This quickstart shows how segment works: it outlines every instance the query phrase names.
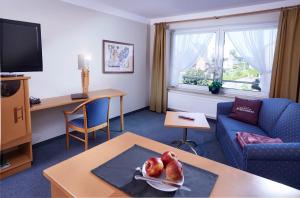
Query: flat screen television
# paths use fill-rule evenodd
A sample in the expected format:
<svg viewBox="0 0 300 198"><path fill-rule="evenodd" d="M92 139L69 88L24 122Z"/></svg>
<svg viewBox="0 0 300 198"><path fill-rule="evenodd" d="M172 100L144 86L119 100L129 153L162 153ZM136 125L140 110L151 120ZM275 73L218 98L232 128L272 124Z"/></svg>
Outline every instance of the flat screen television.
<svg viewBox="0 0 300 198"><path fill-rule="evenodd" d="M20 72L43 71L42 51L41 36L41 31L40 24L24 22L5 19L0 18L0 64L1 72Z"/></svg>

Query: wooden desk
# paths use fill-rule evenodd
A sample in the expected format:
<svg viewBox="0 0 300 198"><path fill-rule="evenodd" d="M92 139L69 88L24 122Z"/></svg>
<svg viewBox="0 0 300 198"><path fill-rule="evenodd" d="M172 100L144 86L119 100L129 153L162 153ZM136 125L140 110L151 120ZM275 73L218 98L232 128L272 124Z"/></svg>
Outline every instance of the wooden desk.
<svg viewBox="0 0 300 198"><path fill-rule="evenodd" d="M217 162L183 151L143 137L128 132L111 140L97 146L89 150L53 166L43 171L44 176L50 181L52 197L127 197L126 194L92 174L91 170L106 162L136 144L160 153L168 150L173 151L177 154L180 160L200 168L210 171L219 175L217 182L211 194L212 197L300 197L300 191L276 182L239 170Z"/></svg>
<svg viewBox="0 0 300 198"><path fill-rule="evenodd" d="M64 95L66 96L53 97L51 98L41 99L41 103L36 105L33 105L30 109L31 112L51 108L62 106L79 103L86 101L88 99L84 99L72 100L70 95ZM123 132L124 128L124 123L123 104L123 96L127 95L126 94L125 92L119 90L113 89L105 89L101 90L98 90L89 92L89 99L95 98L98 97L120 97L120 121L121 129Z"/></svg>

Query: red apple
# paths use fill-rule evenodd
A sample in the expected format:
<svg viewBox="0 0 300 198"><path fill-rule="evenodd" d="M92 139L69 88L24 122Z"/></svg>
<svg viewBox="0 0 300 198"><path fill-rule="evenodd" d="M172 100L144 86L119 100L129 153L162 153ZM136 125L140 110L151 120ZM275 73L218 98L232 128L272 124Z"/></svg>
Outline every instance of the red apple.
<svg viewBox="0 0 300 198"><path fill-rule="evenodd" d="M163 171L164 167L162 160L159 158L152 158L154 157L150 158L146 161L146 165L145 169L148 176L155 177L159 177Z"/></svg>
<svg viewBox="0 0 300 198"><path fill-rule="evenodd" d="M183 172L182 165L178 160L174 160L170 162L169 162L166 168L166 179L172 181L176 182L182 179L183 177Z"/></svg>
<svg viewBox="0 0 300 198"><path fill-rule="evenodd" d="M174 160L177 160L177 158L176 154L171 151L167 151L163 153L161 159L165 167L167 166L167 164Z"/></svg>

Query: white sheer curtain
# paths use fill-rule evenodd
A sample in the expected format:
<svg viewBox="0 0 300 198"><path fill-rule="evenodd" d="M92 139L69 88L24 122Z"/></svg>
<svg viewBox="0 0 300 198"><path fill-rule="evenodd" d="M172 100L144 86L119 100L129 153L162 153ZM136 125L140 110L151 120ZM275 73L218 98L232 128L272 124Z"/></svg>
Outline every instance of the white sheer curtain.
<svg viewBox="0 0 300 198"><path fill-rule="evenodd" d="M208 45L210 41L213 37L215 33L174 33L173 36L171 56L170 79L170 86L174 86L178 85L180 78L180 73L185 70L195 65L199 57L207 58L208 50Z"/></svg>
<svg viewBox="0 0 300 198"><path fill-rule="evenodd" d="M226 34L242 58L252 66L257 69L260 73L260 85L263 92L269 92L271 76L273 60L275 47L276 37L277 32L275 28L273 29L262 29L242 31L226 32Z"/></svg>

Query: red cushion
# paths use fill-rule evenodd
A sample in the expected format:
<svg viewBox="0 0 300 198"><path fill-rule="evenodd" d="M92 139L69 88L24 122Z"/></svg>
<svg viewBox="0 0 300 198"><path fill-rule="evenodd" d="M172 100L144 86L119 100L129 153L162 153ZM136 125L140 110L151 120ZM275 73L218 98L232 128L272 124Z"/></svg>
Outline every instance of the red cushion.
<svg viewBox="0 0 300 198"><path fill-rule="evenodd" d="M259 100L249 100L236 97L232 109L232 111L229 116L234 119L248 123L252 124L257 125L259 113L261 107L261 103L263 103Z"/></svg>

